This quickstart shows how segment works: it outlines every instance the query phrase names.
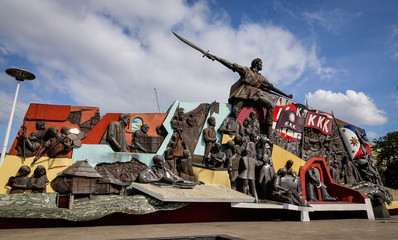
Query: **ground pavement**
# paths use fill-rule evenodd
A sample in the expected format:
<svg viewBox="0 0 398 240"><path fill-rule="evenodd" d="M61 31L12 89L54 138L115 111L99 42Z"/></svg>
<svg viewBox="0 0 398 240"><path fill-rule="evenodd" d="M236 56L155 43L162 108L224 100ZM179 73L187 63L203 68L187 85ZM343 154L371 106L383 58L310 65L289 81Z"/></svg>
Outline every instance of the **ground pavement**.
<svg viewBox="0 0 398 240"><path fill-rule="evenodd" d="M234 222L216 222L173 224L139 225L107 226L81 227L49 228L2 229L0 229L0 240L6 239L47 240L72 240L76 239L95 240L106 240L110 239L119 240L150 238L189 236L227 235L238 238L249 239L328 239L398 239L398 216L392 216L392 219L384 220L369 221L366 219L346 219L324 220L311 220L310 222L288 221Z"/></svg>

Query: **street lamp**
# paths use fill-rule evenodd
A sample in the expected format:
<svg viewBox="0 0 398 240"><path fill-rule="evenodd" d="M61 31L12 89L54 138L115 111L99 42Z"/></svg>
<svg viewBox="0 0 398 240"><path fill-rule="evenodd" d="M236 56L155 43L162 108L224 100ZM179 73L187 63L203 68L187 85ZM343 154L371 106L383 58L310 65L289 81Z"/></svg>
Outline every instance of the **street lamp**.
<svg viewBox="0 0 398 240"><path fill-rule="evenodd" d="M13 104L6 133L3 147L1 152L0 163L0 168L3 163L5 156L6 151L11 128L13 117L15 110L16 103L20 85L20 81L21 82L25 80L34 80L36 76L32 73L24 69L18 68L10 68L5 71L7 75L8 75L14 78L18 81Z"/></svg>

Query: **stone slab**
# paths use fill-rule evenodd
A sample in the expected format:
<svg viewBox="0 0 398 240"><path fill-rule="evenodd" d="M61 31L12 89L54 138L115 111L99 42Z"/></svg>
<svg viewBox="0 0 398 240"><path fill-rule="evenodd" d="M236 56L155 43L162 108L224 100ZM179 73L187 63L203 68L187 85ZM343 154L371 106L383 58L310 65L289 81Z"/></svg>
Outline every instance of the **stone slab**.
<svg viewBox="0 0 398 240"><path fill-rule="evenodd" d="M234 203L230 205L235 208L237 208L264 209L281 209L297 211L307 211L312 212L315 210L311 207L304 207L290 204L284 203L238 203Z"/></svg>
<svg viewBox="0 0 398 240"><path fill-rule="evenodd" d="M265 209L280 209L297 211L301 211L301 221L310 221L308 212L327 211L360 211L362 210L367 212L368 220L373 221L375 220L373 212L373 209L371 204L370 199L366 198L364 203L345 203L341 204L337 203L328 203L324 202L314 203L310 203L310 207L302 207L290 204L283 203L277 204L279 203L235 203L231 204L232 207L237 208Z"/></svg>
<svg viewBox="0 0 398 240"><path fill-rule="evenodd" d="M295 211L299 211L300 213L300 221L305 222L309 222L310 220L309 216L309 212L313 212L315 210L311 207L304 207L285 203L271 202L267 202L265 203L233 203L232 202L231 207L236 208L259 209L279 209Z"/></svg>
<svg viewBox="0 0 398 240"><path fill-rule="evenodd" d="M358 211L362 210L367 212L368 220L373 221L375 220L373 209L371 202L369 198L364 198L365 203L352 203L348 204L328 203L318 203L320 204L314 203L310 203L310 204L314 210L315 211Z"/></svg>
<svg viewBox="0 0 398 240"><path fill-rule="evenodd" d="M155 185L149 184L132 183L132 187L155 198L164 202L217 202L242 203L247 203L254 202L254 198L221 185L198 185L191 189L182 189L170 187L160 187Z"/></svg>

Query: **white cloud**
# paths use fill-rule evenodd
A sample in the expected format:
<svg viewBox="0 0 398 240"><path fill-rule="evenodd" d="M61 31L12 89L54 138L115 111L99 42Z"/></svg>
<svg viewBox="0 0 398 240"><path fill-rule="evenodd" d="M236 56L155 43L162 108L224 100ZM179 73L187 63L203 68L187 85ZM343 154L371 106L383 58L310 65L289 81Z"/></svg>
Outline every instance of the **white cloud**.
<svg viewBox="0 0 398 240"><path fill-rule="evenodd" d="M394 62L395 61L398 59L398 25L395 25L391 27L391 33L389 41L389 45L388 46L389 50L391 53L391 58Z"/></svg>
<svg viewBox="0 0 398 240"><path fill-rule="evenodd" d="M327 112L333 111L336 117L340 119L361 127L361 125L366 125L373 126L382 125L387 122L386 112L378 108L375 104L372 99L362 92L356 92L352 90L347 90L345 94L340 92L336 93L324 90L318 90L315 92L306 94L306 98L308 101L310 106Z"/></svg>
<svg viewBox="0 0 398 240"><path fill-rule="evenodd" d="M264 67L263 74L273 83L279 85L293 85L305 72L310 72L321 78L329 77L335 72L333 68L325 67L322 60L317 55L314 45L308 46L286 29L268 24L262 25L246 22L237 29L232 28L225 13L215 13L202 1L189 5L184 1L83 1L79 2L57 1L28 1L23 4L11 0L2 2L0 13L0 49L5 49L20 56L24 56L36 66L35 72L37 79L32 83L36 98L40 96L45 103L61 103L60 97L70 97L66 104L91 105L100 107L102 115L106 112L157 112L154 89L158 92L162 110L165 111L174 100L210 102L216 100L222 102L227 102L230 86L240 77L220 64L201 57L200 53L188 47L173 36L171 32L175 31L211 53L242 65L249 66L252 59L259 57L263 58Z"/></svg>
<svg viewBox="0 0 398 240"><path fill-rule="evenodd" d="M353 18L356 18L362 15L360 12L356 13L349 13L342 9L336 8L337 9L325 10L320 10L316 12L303 12L302 16L303 16L306 21L311 25L318 25L327 31L335 35L339 35L343 29L347 28L346 27Z"/></svg>

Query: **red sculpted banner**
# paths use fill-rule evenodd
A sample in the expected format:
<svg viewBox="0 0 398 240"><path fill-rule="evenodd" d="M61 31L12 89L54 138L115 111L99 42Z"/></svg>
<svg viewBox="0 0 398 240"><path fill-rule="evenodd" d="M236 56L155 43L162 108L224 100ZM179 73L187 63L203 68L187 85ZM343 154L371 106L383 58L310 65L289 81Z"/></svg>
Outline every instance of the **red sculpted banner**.
<svg viewBox="0 0 398 240"><path fill-rule="evenodd" d="M332 133L332 128L333 118L331 115L323 113L319 113L309 112L308 113L306 118L305 127L314 128L320 130L323 134L327 135L331 135Z"/></svg>

